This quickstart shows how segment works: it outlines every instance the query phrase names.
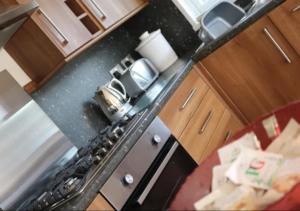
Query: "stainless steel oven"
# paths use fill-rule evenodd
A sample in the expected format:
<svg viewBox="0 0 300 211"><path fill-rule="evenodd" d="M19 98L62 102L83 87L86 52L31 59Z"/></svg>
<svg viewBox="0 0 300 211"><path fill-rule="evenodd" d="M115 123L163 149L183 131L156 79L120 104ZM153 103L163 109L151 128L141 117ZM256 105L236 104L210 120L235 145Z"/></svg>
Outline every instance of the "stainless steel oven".
<svg viewBox="0 0 300 211"><path fill-rule="evenodd" d="M100 191L104 197L108 200L115 209L132 210L166 210L180 186L197 165L194 161L178 142L174 136L172 136L169 130L159 118L155 119L134 146L129 152L104 185Z"/></svg>

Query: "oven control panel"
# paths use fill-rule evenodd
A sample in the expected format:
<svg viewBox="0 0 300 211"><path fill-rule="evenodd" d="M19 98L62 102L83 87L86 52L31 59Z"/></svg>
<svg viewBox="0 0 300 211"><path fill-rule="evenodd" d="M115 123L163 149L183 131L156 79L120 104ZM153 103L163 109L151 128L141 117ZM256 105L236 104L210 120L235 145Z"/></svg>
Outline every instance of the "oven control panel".
<svg viewBox="0 0 300 211"><path fill-rule="evenodd" d="M125 157L101 189L100 191L105 198L113 205L116 210L121 210L124 205L135 189L163 147L171 135L170 131L158 117L153 120L153 121L140 138Z"/></svg>

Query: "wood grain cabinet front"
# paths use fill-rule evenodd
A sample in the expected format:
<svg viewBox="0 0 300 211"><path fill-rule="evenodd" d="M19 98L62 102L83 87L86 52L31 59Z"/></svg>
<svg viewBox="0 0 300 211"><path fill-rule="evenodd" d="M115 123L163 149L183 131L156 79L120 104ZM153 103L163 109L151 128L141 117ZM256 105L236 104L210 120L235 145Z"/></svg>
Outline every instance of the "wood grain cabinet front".
<svg viewBox="0 0 300 211"><path fill-rule="evenodd" d="M300 0L287 0L280 6L270 13L269 16L273 22L279 30L285 37L292 46L297 52L300 57L300 4Z"/></svg>
<svg viewBox="0 0 300 211"><path fill-rule="evenodd" d="M102 195L98 194L97 196L87 209L86 211L113 211L115 210Z"/></svg>
<svg viewBox="0 0 300 211"><path fill-rule="evenodd" d="M39 4L39 8L31 17L34 21L41 29L61 51L65 56L67 56L74 52L77 49L92 39L92 35L89 31L78 18L74 12L73 13L66 3L69 1L61 0L36 0Z"/></svg>
<svg viewBox="0 0 300 211"><path fill-rule="evenodd" d="M160 113L159 116L172 131L173 135L177 138L179 138L198 107L206 93L207 93L209 88L205 82L201 78L198 73L196 69L193 69L179 87L164 107Z"/></svg>
<svg viewBox="0 0 300 211"><path fill-rule="evenodd" d="M290 102L300 99L300 85L299 80L300 74L299 70L300 62L298 55L268 17L264 17L260 20L222 47L200 62L205 66L210 75L223 90L246 118L250 122L262 115L267 113Z"/></svg>
<svg viewBox="0 0 300 211"><path fill-rule="evenodd" d="M233 135L244 127L243 123L231 112L227 109L226 109L223 114L215 130L214 131L212 136L209 141L205 150L200 159L200 162L205 160L212 152L220 147L228 141L232 135Z"/></svg>
<svg viewBox="0 0 300 211"><path fill-rule="evenodd" d="M243 127L242 123L228 107L216 92L212 88L210 82L203 76L201 68L194 67L175 92L160 112L159 116L170 129L172 133L179 141L185 149L198 164L203 160L214 150L221 146L232 135Z"/></svg>
<svg viewBox="0 0 300 211"><path fill-rule="evenodd" d="M197 163L200 163L201 159L203 155L207 149L207 147L210 142L211 138L215 131L226 109L224 104L220 100L214 93L211 89L206 95L193 116L190 120L186 128L179 139L179 140L183 146L190 154Z"/></svg>
<svg viewBox="0 0 300 211"><path fill-rule="evenodd" d="M40 6L6 44L5 49L27 74L33 81L24 87L26 91L30 93L38 89L46 82L66 63L74 58L108 34L138 12L148 5L149 0L37 0ZM5 1L12 2L16 3L16 1Z"/></svg>
<svg viewBox="0 0 300 211"><path fill-rule="evenodd" d="M5 46L5 49L12 57L21 67L31 79L32 81L30 90L25 90L29 92L38 89L40 85L44 83L54 72L64 64L64 56L61 52L49 38L33 20L30 19L24 23L24 24L14 35Z"/></svg>
<svg viewBox="0 0 300 211"><path fill-rule="evenodd" d="M91 12L98 20L102 25L105 29L109 28L123 18L136 9L142 6L148 2L147 0L82 0L82 1Z"/></svg>

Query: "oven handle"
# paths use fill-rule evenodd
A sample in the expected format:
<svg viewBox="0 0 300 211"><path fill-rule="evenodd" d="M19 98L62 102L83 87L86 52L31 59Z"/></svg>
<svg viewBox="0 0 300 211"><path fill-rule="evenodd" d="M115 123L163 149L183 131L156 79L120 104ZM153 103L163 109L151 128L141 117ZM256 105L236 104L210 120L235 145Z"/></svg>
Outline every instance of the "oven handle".
<svg viewBox="0 0 300 211"><path fill-rule="evenodd" d="M148 195L154 185L165 168L171 158L175 152L179 145L176 140L171 148L155 173L147 185L142 193L139 197L137 201L138 204L141 205L142 205L144 201Z"/></svg>

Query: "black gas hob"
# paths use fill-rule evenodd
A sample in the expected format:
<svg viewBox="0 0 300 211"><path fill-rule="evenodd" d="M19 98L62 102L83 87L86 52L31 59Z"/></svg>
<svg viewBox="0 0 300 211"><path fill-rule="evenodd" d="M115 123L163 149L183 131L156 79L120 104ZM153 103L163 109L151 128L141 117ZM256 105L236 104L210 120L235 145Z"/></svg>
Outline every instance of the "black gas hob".
<svg viewBox="0 0 300 211"><path fill-rule="evenodd" d="M127 136L137 127L139 122L143 117L146 112L146 110L137 114L133 117L125 117L121 120L113 123L100 131L96 137L88 141L87 145L79 149L76 156L57 174L55 176L52 181L41 193L38 198L32 198L27 200L21 209L32 210L51 210L63 205L68 201L80 195L97 177L98 173L102 171L106 164L114 154L122 145L126 139Z"/></svg>

